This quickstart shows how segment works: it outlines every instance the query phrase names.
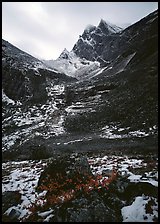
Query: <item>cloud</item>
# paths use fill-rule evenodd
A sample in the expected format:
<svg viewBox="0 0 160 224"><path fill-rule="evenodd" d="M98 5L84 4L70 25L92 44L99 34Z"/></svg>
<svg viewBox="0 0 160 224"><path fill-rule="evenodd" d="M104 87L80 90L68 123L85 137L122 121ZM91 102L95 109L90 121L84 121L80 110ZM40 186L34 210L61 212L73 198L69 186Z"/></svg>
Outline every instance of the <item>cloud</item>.
<svg viewBox="0 0 160 224"><path fill-rule="evenodd" d="M3 38L25 51L39 58L52 59L56 59L64 48L71 50L78 39L79 36L88 24L92 24L97 26L101 18L102 18L116 24L133 23L137 21L159 7L157 2L87 2L2 2L2 34Z"/></svg>

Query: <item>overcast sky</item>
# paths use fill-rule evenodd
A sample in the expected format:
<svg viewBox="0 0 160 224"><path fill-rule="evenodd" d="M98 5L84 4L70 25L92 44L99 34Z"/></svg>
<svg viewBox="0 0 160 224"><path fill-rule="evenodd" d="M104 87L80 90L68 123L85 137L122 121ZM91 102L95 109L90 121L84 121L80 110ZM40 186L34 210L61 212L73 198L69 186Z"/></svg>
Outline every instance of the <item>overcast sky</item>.
<svg viewBox="0 0 160 224"><path fill-rule="evenodd" d="M32 55L41 59L56 59L65 48L70 51L78 39L80 34L82 34L87 24L98 25L101 19L103 19L117 25L126 24L126 23L133 24L145 16L157 9L158 9L158 2L2 2L2 37L14 45Z"/></svg>

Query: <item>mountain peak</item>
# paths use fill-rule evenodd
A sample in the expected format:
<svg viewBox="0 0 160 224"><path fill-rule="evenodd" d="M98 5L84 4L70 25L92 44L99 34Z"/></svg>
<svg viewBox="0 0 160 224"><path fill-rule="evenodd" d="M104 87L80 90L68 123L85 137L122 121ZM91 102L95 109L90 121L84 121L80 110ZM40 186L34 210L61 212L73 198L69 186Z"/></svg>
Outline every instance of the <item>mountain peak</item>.
<svg viewBox="0 0 160 224"><path fill-rule="evenodd" d="M88 33L96 29L96 26L89 24L88 24L85 29L84 32L87 33Z"/></svg>
<svg viewBox="0 0 160 224"><path fill-rule="evenodd" d="M68 59L69 52L65 47L64 49L60 55L59 58L64 59Z"/></svg>
<svg viewBox="0 0 160 224"><path fill-rule="evenodd" d="M111 23L107 21L107 22L103 19L101 19L99 24L98 27L99 28L103 31L104 31L109 34L114 33L116 33L122 31L122 28L117 26L116 25Z"/></svg>
<svg viewBox="0 0 160 224"><path fill-rule="evenodd" d="M101 19L99 25L99 26L103 24L103 25L107 25L107 22L103 19Z"/></svg>
<svg viewBox="0 0 160 224"><path fill-rule="evenodd" d="M107 29L108 27L110 24L111 23L107 22L103 19L101 19L98 26L96 27L102 28L106 27Z"/></svg>

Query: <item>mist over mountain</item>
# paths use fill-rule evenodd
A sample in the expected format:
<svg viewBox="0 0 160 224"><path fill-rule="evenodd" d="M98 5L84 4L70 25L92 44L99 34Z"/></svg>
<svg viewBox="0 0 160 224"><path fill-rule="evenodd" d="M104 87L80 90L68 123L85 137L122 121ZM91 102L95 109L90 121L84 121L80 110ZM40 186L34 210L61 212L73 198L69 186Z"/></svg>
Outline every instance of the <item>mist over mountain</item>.
<svg viewBox="0 0 160 224"><path fill-rule="evenodd" d="M74 173L69 164L70 159L61 159L64 155L74 153L88 154L89 153L112 153L119 152L122 154L134 152L145 154L148 152L157 152L158 148L158 9L136 23L123 29L118 26L108 23L102 19L97 27L89 24L74 45L71 51L65 49L56 60L39 60L14 46L5 40L2 40L2 160L5 162L15 160L36 160L47 159L51 157L57 157L60 162L57 166L64 163L66 173ZM99 212L106 210L108 215L114 209L106 206L105 202L101 203L99 196L93 194L92 199L97 201ZM65 221L78 221L78 216L76 212L71 215L69 210L65 210L69 215L64 218ZM85 172L89 172L84 157L79 163L75 162L75 171L81 164ZM90 211L92 202L87 208L88 220L93 221L98 221L97 217L92 218ZM116 211L114 211L112 216L108 219L112 221L116 219ZM52 172L49 167L47 171L52 177ZM52 218L51 221L55 221L59 218ZM39 182L43 182L44 174ZM116 220L121 220L120 214ZM82 213L79 218L83 221ZM90 199L83 198L83 202ZM78 199L78 205L80 205L80 199ZM87 201L83 204L91 203ZM110 217L105 214L104 217ZM55 169L55 165L51 168Z"/></svg>

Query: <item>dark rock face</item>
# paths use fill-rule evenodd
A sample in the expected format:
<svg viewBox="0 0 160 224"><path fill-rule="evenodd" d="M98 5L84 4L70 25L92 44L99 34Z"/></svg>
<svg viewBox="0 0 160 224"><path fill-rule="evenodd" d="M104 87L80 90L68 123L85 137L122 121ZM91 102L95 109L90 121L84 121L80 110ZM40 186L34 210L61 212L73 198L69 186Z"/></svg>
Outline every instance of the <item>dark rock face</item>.
<svg viewBox="0 0 160 224"><path fill-rule="evenodd" d="M121 205L120 201L116 195L112 195L114 199L115 204L117 200L117 208L112 207L113 202L109 203L102 199L109 198L109 194L105 195L106 190L98 189L95 185L95 190L90 191L88 187L88 180L91 184L94 180L93 173L92 175L86 156L72 156L72 158L66 154L57 158L53 159L41 175L38 184L38 189L42 189L44 185L45 186L49 186L50 190L48 192L46 196L49 205L53 208L54 212L54 216L50 220L50 222L103 222L107 221L109 222L113 222L121 220L120 210L117 212ZM56 195L63 194L63 187L65 192L73 192L69 199L64 199L63 203L60 202L53 199ZM82 185L82 190L76 190L78 186ZM26 221L30 221L34 219L33 215ZM60 189L56 191L55 186L56 186ZM52 197L52 204L49 204L51 199Z"/></svg>
<svg viewBox="0 0 160 224"><path fill-rule="evenodd" d="M11 135L15 135L15 139L18 137L14 145L13 151L7 151L7 155L5 157L9 159L11 158L16 158L18 154L20 155L20 158L28 158L35 157L36 153L32 153L32 149L31 151L30 148L34 148L38 145L39 149L42 148L46 149L45 145L44 147L39 146L41 143L28 144L27 147L21 148L25 150L25 153L16 153L20 146L22 146L21 142L22 138L27 138L26 134L23 134L23 130L25 132L25 128L28 128L28 121L31 130L35 123L33 119L37 120L37 108L41 114L42 120L46 113L52 113L52 116L60 116L62 113L58 113L55 115L51 112L63 106L65 98L62 94L57 93L57 87L61 88L65 84L76 80L75 78L69 77L64 74L61 74L45 66L42 62L28 54L15 47L11 44L4 40L2 40L2 87L3 91L2 96L2 114L4 122L3 131L3 137ZM22 116L25 121L23 125L19 124L22 120ZM11 119L9 123L4 121L10 117ZM48 153L40 153L44 156L48 156ZM47 125L43 123L47 132ZM55 94L52 91L52 86L54 86L54 90ZM58 100L55 99L57 94L58 96ZM19 134L15 134L18 130ZM47 116L47 120L50 117L50 116ZM44 112L42 108L44 107ZM15 121L18 119L18 122Z"/></svg>
<svg viewBox="0 0 160 224"><path fill-rule="evenodd" d="M100 196L95 192L92 192L87 198L84 196L83 196L72 201L71 205L69 207L67 204L62 207L57 213L57 214L59 217L59 221L64 222L114 222L119 221L121 220L115 212L108 206L104 204ZM52 221L56 221L58 220L57 217L56 217L51 220Z"/></svg>
<svg viewBox="0 0 160 224"><path fill-rule="evenodd" d="M7 191L2 194L2 222L19 222L19 220L18 219L21 213L17 210L13 208L11 210L9 213L10 214L4 214L8 208L13 207L11 206L16 206L21 203L21 193L20 195L19 191Z"/></svg>
<svg viewBox="0 0 160 224"><path fill-rule="evenodd" d="M120 32L122 30L121 28L114 25L114 27L113 27L109 25L103 20L102 19L97 27L93 26L86 28L82 35L74 46L73 49L73 50L76 54L78 56L81 58L84 58L91 61L94 61L98 59L98 61L103 60L102 58L101 60L101 56L105 46L112 41L117 37L117 34L116 33Z"/></svg>
<svg viewBox="0 0 160 224"><path fill-rule="evenodd" d="M120 33L114 34L112 41L106 39L110 37L105 38L106 43L100 55L105 61L110 60L109 64L103 72L97 76L89 80L83 86L80 82L76 87L74 86L75 92L73 102L80 101L83 106L87 106L85 111L78 114L68 116L65 124L69 131L86 132L90 130L94 131L111 123L116 123L126 127L129 127L133 130L138 130L142 129L146 131L155 125L157 126L158 118L158 109L157 105L158 99L158 87L157 82L158 78L157 74L158 59L157 55L158 45L158 39L157 11L148 16ZM99 99L95 99L98 95ZM111 41L113 48L111 47Z"/></svg>
<svg viewBox="0 0 160 224"><path fill-rule="evenodd" d="M83 57L87 59L92 61L97 60L104 63L103 65L107 65L107 61L111 61L116 59L120 55L127 54L125 53L131 54L132 52L139 51L143 54L143 50L146 45L145 41L148 41L149 47L154 52L154 47L149 40L151 38L155 42L157 42L158 12L157 10L135 24L129 27L122 31L122 29L118 27L108 25L105 21L101 20L99 25L90 29L86 29L75 45L74 44L73 50L79 57L83 58ZM156 47L157 50L157 46Z"/></svg>
<svg viewBox="0 0 160 224"><path fill-rule="evenodd" d="M58 172L58 175L60 175L64 176L65 179L76 176L77 175L91 175L91 173L89 165L86 157L84 156L79 157L75 159L74 157L72 158L71 159L69 155L64 154L64 156L57 156L59 157L51 160L53 160L44 171L41 176L39 180L38 186L45 182L42 180L45 180L47 175L51 176L49 177L55 179ZM57 169L58 167L58 171Z"/></svg>
<svg viewBox="0 0 160 224"><path fill-rule="evenodd" d="M2 212L4 213L7 209L11 207L19 204L20 202L21 204L21 194L17 191L8 191L2 194Z"/></svg>

